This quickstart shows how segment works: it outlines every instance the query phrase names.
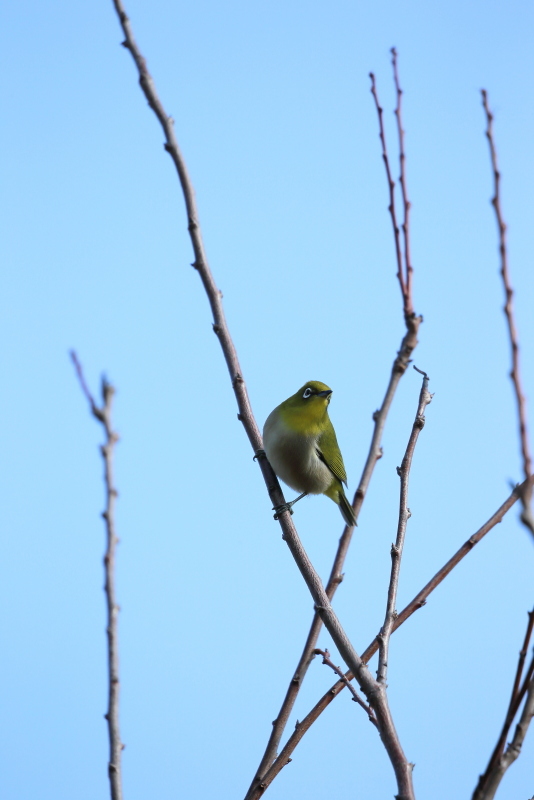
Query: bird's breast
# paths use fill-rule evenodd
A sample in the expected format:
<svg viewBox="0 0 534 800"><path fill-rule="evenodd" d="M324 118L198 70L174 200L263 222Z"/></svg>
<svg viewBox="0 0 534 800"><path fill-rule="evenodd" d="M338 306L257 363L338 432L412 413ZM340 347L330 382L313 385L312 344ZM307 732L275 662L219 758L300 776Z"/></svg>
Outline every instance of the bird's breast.
<svg viewBox="0 0 534 800"><path fill-rule="evenodd" d="M333 474L317 455L316 446L318 435L314 434L307 435L291 429L276 408L268 418L265 424L263 432L264 448L270 463L276 473L286 484L299 493L322 494L329 488L334 478Z"/></svg>

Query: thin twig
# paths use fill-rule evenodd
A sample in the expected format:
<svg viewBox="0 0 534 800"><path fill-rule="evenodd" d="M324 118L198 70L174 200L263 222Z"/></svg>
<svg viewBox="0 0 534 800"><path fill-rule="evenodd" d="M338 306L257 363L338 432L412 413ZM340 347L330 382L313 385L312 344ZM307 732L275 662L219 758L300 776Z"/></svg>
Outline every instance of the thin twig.
<svg viewBox="0 0 534 800"><path fill-rule="evenodd" d="M357 692L352 683L347 679L339 666L334 665L330 658L330 654L328 649L322 650L317 648L312 652L316 655L321 655L323 659L322 663L330 667L340 678L345 684L352 695L352 699L365 710L370 721L376 726L376 720L372 708L366 704Z"/></svg>
<svg viewBox="0 0 534 800"><path fill-rule="evenodd" d="M407 504L408 498L409 476L415 448L419 435L425 424L425 408L432 401L432 396L428 391L429 376L423 372L423 380L419 398L417 411L408 443L401 465L397 470L400 478L400 489L399 514L396 541L391 548L391 557L392 561L385 619L379 637L379 655L377 675L377 680L385 686L387 678L389 643L397 613L395 609L402 555L407 524L411 514Z"/></svg>
<svg viewBox="0 0 534 800"><path fill-rule="evenodd" d="M421 318L414 317L415 325L410 325L402 341L401 346L393 363L387 388L381 407L373 413L374 429L366 461L352 505L357 520L375 467L382 454L381 442L388 413L400 381L410 361L410 357L417 343L417 332ZM264 775L276 758L280 741L307 671L322 627L322 622L319 614L315 613L302 653L273 726L264 754L245 797L245 800L257 800L263 792L261 787ZM343 567L352 538L354 529L346 526L340 539L326 588L326 593L331 601L343 579Z"/></svg>
<svg viewBox="0 0 534 800"><path fill-rule="evenodd" d="M398 225L395 202L395 183L392 177L386 141L385 130L383 119L383 109L379 101L376 85L375 75L371 72L369 75L371 82L371 92L374 99L378 117L379 127L379 136L381 143L383 160L386 172L389 192L389 204L388 208L391 218L393 230L396 256L397 262L397 276L399 283L403 300L403 304L405 312L408 304L408 291L404 271L399 225Z"/></svg>
<svg viewBox="0 0 534 800"><path fill-rule="evenodd" d="M473 796L473 800L493 800L502 779L506 771L518 757L520 753L524 739L534 715L534 679L530 669L530 681L524 685L526 697L526 701L512 740L508 745L505 751L499 759L483 788L479 790L478 786Z"/></svg>
<svg viewBox="0 0 534 800"><path fill-rule="evenodd" d="M494 194L491 201L494 209L497 224L499 240L500 270L505 296L504 312L506 317L511 351L512 368L510 374L516 398L520 444L525 478L529 476L532 468L527 429L526 399L522 391L519 362L519 345L513 305L513 294L508 267L506 228L501 206L500 187L501 176L498 166L497 155L493 132L493 115L490 109L486 90L481 90L482 102L486 118L486 136L488 141L494 182ZM531 680L534 666L534 659L530 666L522 687L521 682L526 654L534 623L534 612L530 612L524 643L520 654L510 700L500 736L489 760L486 770L480 777L473 795L473 800L492 800L501 780L509 766L518 756L522 741L514 748L513 743L505 750L505 745L510 729L517 714ZM523 509L520 519L534 536L534 521L531 508L532 492L532 485L528 482L520 497ZM516 734L526 726L522 736L524 736L532 715L525 721L525 708L521 720L516 729Z"/></svg>
<svg viewBox="0 0 534 800"><path fill-rule="evenodd" d="M403 92L400 86L396 48L391 48L393 73L397 99L397 104L394 112L396 117L397 123L399 151L400 171L399 179L403 201L404 216L402 225L404 245L404 268L405 278L404 311L407 318L413 315L412 283L413 269L410 252L409 219L411 204L408 198L405 163L406 159L405 152L405 132L402 126L402 98Z"/></svg>
<svg viewBox="0 0 534 800"><path fill-rule="evenodd" d="M88 401L92 414L104 427L106 439L101 448L104 465L104 476L106 491L106 508L102 514L106 529L106 551L104 556L105 590L107 609L108 677L108 708L105 716L108 726L110 754L108 768L111 796L112 800L122 800L121 758L124 747L121 741L119 725L119 694L120 690L118 636L118 621L119 607L116 600L115 579L115 559L118 540L115 528L115 505L118 494L114 483L113 460L115 445L119 439L118 434L113 430L111 418L113 398L116 389L103 377L101 386L102 406L97 406L87 386L81 365L75 352L71 351L71 357L83 392Z"/></svg>
<svg viewBox="0 0 534 800"><path fill-rule="evenodd" d="M71 351L70 356L75 368L80 385L85 396L90 406L92 412L96 419L102 422L103 418L102 411L98 408L90 391L86 383L82 367L78 359L75 351Z"/></svg>
<svg viewBox="0 0 534 800"><path fill-rule="evenodd" d="M139 72L141 87L150 106L155 113L163 129L166 140L165 148L171 156L176 167L184 196L188 218L188 226L195 256L194 266L198 270L210 303L214 319L214 329L219 339L230 374L239 409L238 417L243 424L258 460L273 507L286 503L278 481L262 449L261 437L253 415L235 349L224 317L221 294L216 286L207 261L201 235L193 189L175 137L172 119L167 115L159 99L145 61L135 42L130 24L121 0L113 0L125 38L124 46L130 51ZM354 649L333 610L326 592L301 543L289 511L278 514L278 520L283 532L283 537L291 552L314 600L315 607L348 667L353 670L375 713L380 734L396 775L399 800L411 800L413 793L411 773L412 769L403 752L392 719L384 687L378 685Z"/></svg>
<svg viewBox="0 0 534 800"><path fill-rule="evenodd" d="M521 485L514 489L510 495L500 507L476 533L471 536L422 589L395 619L393 631L397 630L412 614L424 606L428 597L443 581L448 575L493 527L500 523L505 515L517 501L525 486ZM340 680L329 689L299 724L288 740L278 756L263 777L262 782L263 791L268 787L279 773L291 760L292 754L305 734L323 712L345 687L346 683ZM362 660L367 664L378 649L378 638L377 636L362 654ZM349 681L355 677L350 670L344 674Z"/></svg>
<svg viewBox="0 0 534 800"><path fill-rule="evenodd" d="M391 370L389 381L381 407L373 413L374 429L365 465L352 504L357 520L375 467L382 454L381 441L387 417L399 383L410 362L412 354L418 342L417 337L422 318L413 312L411 265L409 287L405 285L403 277L402 255L395 208L394 183L391 176L383 123L383 111L379 104L374 77L371 73L372 91L378 112L380 137L390 196L390 212L392 220L399 281L401 288L406 331ZM310 663L322 625L321 617L316 613L314 617L300 658L273 726L266 748L244 800L258 800L263 791L264 776L277 757L278 747ZM343 578L343 567L353 535L353 528L345 527L338 546L326 588L326 592L331 601ZM404 234L406 252L409 256L408 202L404 184L405 210ZM401 175L404 176L404 165L401 160Z"/></svg>
<svg viewBox="0 0 534 800"><path fill-rule="evenodd" d="M139 74L139 83L150 107L154 112L163 130L165 138L164 147L171 157L177 171L185 203L189 232L195 259L192 265L199 274L209 302L213 317L213 329L219 340L227 366L238 407L238 418L242 423L254 451L268 489L272 506L279 506L285 504L285 499L276 476L262 450L262 438L253 414L235 347L231 338L223 310L222 295L215 282L209 266L202 238L194 190L174 132L174 121L166 112L160 100L145 60L136 44L130 22L121 0L113 1L125 38L122 44L131 54Z"/></svg>
<svg viewBox="0 0 534 800"><path fill-rule="evenodd" d="M481 90L483 107L485 112L487 124L486 135L489 145L490 155L494 181L494 194L491 202L495 212L499 238L500 269L505 295L505 304L503 309L506 317L511 349L512 368L510 374L516 399L519 425L519 432L524 478L528 478L532 471L532 461L528 439L526 401L521 382L520 369L519 340L514 315L513 298L514 294L509 275L506 236L507 227L504 221L501 205L500 188L501 174L498 167L497 154L493 134L493 115L490 109L486 90ZM531 508L532 492L532 487L528 485L525 495L521 498L523 509L521 516L521 520L534 537L534 519Z"/></svg>
<svg viewBox="0 0 534 800"><path fill-rule="evenodd" d="M505 772L502 768L506 742L510 729L517 714L531 680L534 669L534 657L529 666L523 684L521 683L525 661L534 626L534 610L528 613L528 623L522 647L520 651L512 692L503 727L497 743L488 763L486 770L479 778L478 784L473 796L473 800L485 800L494 794L498 785L495 776L499 775L499 782Z"/></svg>
<svg viewBox="0 0 534 800"><path fill-rule="evenodd" d="M530 641L534 627L534 610L528 613L528 623L522 648L519 654L518 664L510 702L510 708L519 695L524 665Z"/></svg>
<svg viewBox="0 0 534 800"><path fill-rule="evenodd" d="M369 670L355 650L342 628L319 578L306 554L295 529L290 515L285 513L280 516L280 522L283 529L283 537L288 545L314 600L315 607L332 638L344 661L355 676L360 687L366 696L375 714L376 724L394 770L397 782L398 791L397 800L413 800L412 770L413 766L407 759L400 744L390 711L385 687L374 679Z"/></svg>

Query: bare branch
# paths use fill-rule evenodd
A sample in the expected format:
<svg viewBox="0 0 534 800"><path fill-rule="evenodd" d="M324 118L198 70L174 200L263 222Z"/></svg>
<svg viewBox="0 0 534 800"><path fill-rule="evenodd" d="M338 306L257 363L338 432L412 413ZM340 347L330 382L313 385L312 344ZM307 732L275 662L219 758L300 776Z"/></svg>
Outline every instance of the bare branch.
<svg viewBox="0 0 534 800"><path fill-rule="evenodd" d="M115 528L115 505L118 494L114 481L113 463L114 449L119 437L112 427L111 416L115 388L103 377L101 386L102 406L97 406L86 384L81 365L75 352L71 351L71 355L82 390L88 401L93 415L104 427L106 439L101 448L104 465L104 476L106 491L106 507L102 515L105 521L107 545L104 560L105 583L104 588L107 606L108 682L108 709L105 715L108 725L110 752L108 770L112 800L122 800L121 756L124 746L121 742L119 723L119 695L120 689L118 639L118 619L119 607L116 600L115 579L115 559L118 540Z"/></svg>
<svg viewBox="0 0 534 800"><path fill-rule="evenodd" d="M140 84L150 106L156 114L167 138L165 147L174 161L180 180L185 200L189 223L188 227L195 255L195 267L199 272L212 309L214 320L214 329L219 338L230 374L239 409L238 417L242 421L259 463L273 506L282 506L285 501L277 479L261 447L261 439L257 425L253 416L237 356L223 313L221 294L214 282L205 254L201 236L193 190L174 133L172 120L165 112L157 94L145 61L135 43L129 21L120 0L113 0L125 37L124 45L130 50L140 75ZM396 775L399 800L411 800L413 796L411 776L412 769L403 752L392 720L384 688L377 683L354 649L333 610L326 592L301 543L288 510L278 515L278 520L283 532L283 537L292 554L314 600L315 607L348 667L353 670L375 713L379 730Z"/></svg>
<svg viewBox="0 0 534 800"><path fill-rule="evenodd" d="M385 167L389 191L389 204L388 209L390 213L393 229L395 248L397 263L397 276L401 291L405 313L408 305L408 290L405 279L401 246L400 233L397 217L395 203L395 183L393 179L389 162L383 118L383 109L380 104L377 92L375 75L371 72L369 75L371 82L371 92L374 99L378 117L379 127L379 137L381 142L383 163Z"/></svg>
<svg viewBox="0 0 534 800"><path fill-rule="evenodd" d="M405 148L404 144L405 132L402 126L402 96L403 92L401 88L398 74L397 53L396 48L391 48L393 73L397 99L397 104L394 112L397 120L399 150L400 172L399 180L403 199L404 216L402 225L404 246L405 294L403 292L405 317L409 318L413 315L412 282L413 270L410 253L409 218L411 204L408 198L405 165Z"/></svg>
<svg viewBox="0 0 534 800"><path fill-rule="evenodd" d="M524 479L528 478L532 472L532 460L528 441L526 399L522 389L520 370L519 341L514 315L513 298L514 294L509 275L506 236L507 227L504 221L501 207L500 188L501 175L498 168L497 155L493 134L493 115L490 109L486 90L481 90L482 102L487 121L486 136L488 140L494 181L494 195L491 201L495 212L499 238L500 269L505 295L504 313L506 317L511 348L512 368L510 374L514 389L518 413L520 442L523 465ZM534 519L531 508L532 492L532 486L528 485L524 495L521 499L523 508L521 520L534 537Z"/></svg>
<svg viewBox="0 0 534 800"><path fill-rule="evenodd" d="M315 607L346 664L355 676L360 687L367 697L374 712L378 729L394 770L398 788L397 800L413 800L412 771L413 765L409 763L401 747L390 712L385 687L377 682L354 649L345 632L341 626L318 576L303 548L289 513L284 512L279 519L283 532L283 537L288 545L314 600Z"/></svg>
<svg viewBox="0 0 534 800"><path fill-rule="evenodd" d="M372 90L379 117L380 136L390 195L390 213L392 218L398 271L397 275L401 288L406 331L392 367L389 381L381 407L373 415L374 429L365 465L352 504L357 520L376 464L382 455L381 442L386 420L399 383L410 362L412 354L418 342L417 337L422 318L413 312L411 265L408 272L409 280L408 286L404 282L399 230L396 219L394 189L387 151L383 121L383 111L379 104L374 76L371 72ZM300 658L273 726L264 754L244 800L257 800L261 795L264 776L276 758L281 739L310 663L322 625L321 617L316 612ZM353 528L345 527L341 537L326 588L327 594L331 601L343 578L343 567L353 535ZM404 174L404 164L401 158L401 175L404 182L403 195L405 202L405 218L403 227L406 256L409 260L409 237L408 212L410 205L407 199Z"/></svg>
<svg viewBox="0 0 534 800"><path fill-rule="evenodd" d="M534 679L531 674L531 680L525 685L526 701L519 722L516 727L515 733L511 743L507 747L490 775L483 789L479 790L478 787L473 796L473 800L493 800L502 779L506 771L509 767L519 756L523 742L534 714Z"/></svg>
<svg viewBox="0 0 534 800"><path fill-rule="evenodd" d="M515 489L500 507L476 533L472 535L421 590L396 618L393 627L393 631L397 630L412 614L424 606L428 597L456 566L494 526L501 522L504 516L517 501L525 487L523 483ZM266 789L283 768L291 761L291 755L305 734L322 713L345 687L345 681L338 681L322 697L304 719L300 722L298 727L292 734L282 750L262 779L262 791ZM363 662L367 663L378 650L378 637L376 637L363 653L361 657ZM344 674L349 681L355 677L350 670ZM534 475L529 481L534 482Z"/></svg>
<svg viewBox="0 0 534 800"><path fill-rule="evenodd" d="M505 745L511 727L526 693L530 686L534 671L534 656L531 661L524 681L521 686L524 665L534 625L534 610L528 613L528 622L523 644L520 652L511 696L501 734L484 773L480 777L476 789L473 795L473 800L489 800L493 797L506 770L519 754L519 749L511 751L516 754L510 757L511 745L505 750ZM526 728L523 734L523 739L526 732Z"/></svg>
<svg viewBox="0 0 534 800"><path fill-rule="evenodd" d="M96 404L92 395L86 383L84 376L82 367L74 350L70 350L70 356L75 368L81 388L90 406L91 411L98 421L103 421L102 413Z"/></svg>
<svg viewBox="0 0 534 800"><path fill-rule="evenodd" d="M513 704L517 699L520 693L520 688L524 665L530 641L534 627L534 610L528 613L528 623L522 648L520 652L510 703L511 708Z"/></svg>
<svg viewBox="0 0 534 800"><path fill-rule="evenodd" d="M370 721L376 726L376 719L373 711L363 700L356 691L352 683L347 679L339 666L334 665L330 658L330 654L328 649L322 650L317 648L312 652L316 655L321 655L323 659L322 663L330 667L340 678L345 684L351 693L353 701L360 705L366 712Z"/></svg>
<svg viewBox="0 0 534 800"><path fill-rule="evenodd" d="M216 285L207 260L200 227L194 190L174 132L174 121L166 112L157 93L145 60L136 44L130 23L121 0L113 0L125 38L123 45L131 54L139 73L140 86L150 106L161 125L165 136L165 149L171 157L177 171L185 203L188 223L188 229L192 244L195 260L192 266L198 271L208 298L213 316L213 329L219 340L230 375L239 410L238 417L243 424L255 453L262 448L261 436L251 410L250 403L236 351L230 336L222 305L222 294ZM265 479L271 484L278 483L266 459L258 458ZM272 505L282 505L284 500L278 485Z"/></svg>
<svg viewBox="0 0 534 800"><path fill-rule="evenodd" d="M421 321L421 317L413 317L393 363L387 389L381 407L373 413L374 429L366 461L352 504L357 520L364 501L375 466L382 455L381 442L387 417L399 383L410 361L411 355L417 344L417 331ZM308 668L313 658L313 653L323 622L316 612L301 655L277 717L274 721L272 730L264 754L244 800L257 800L261 795L264 775L277 757L277 752L283 733L301 687ZM341 537L326 588L326 593L331 601L343 578L343 567L351 542L354 529L346 526Z"/></svg>
<svg viewBox="0 0 534 800"><path fill-rule="evenodd" d="M392 564L384 624L378 637L379 643L379 654L377 680L386 686L388 663L389 642L397 614L395 609L401 561L407 523L411 515L407 505L408 495L409 477L413 456L419 435L425 424L425 410L432 398L428 391L429 376L423 372L424 377L419 397L417 412L401 467L397 469L400 479L400 490L399 515L396 542L391 549Z"/></svg>

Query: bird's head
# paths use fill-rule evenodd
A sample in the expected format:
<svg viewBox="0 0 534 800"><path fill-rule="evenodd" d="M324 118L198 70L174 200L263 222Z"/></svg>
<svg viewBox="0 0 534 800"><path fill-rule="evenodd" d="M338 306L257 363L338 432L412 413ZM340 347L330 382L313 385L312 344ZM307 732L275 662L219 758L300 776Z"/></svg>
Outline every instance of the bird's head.
<svg viewBox="0 0 534 800"><path fill-rule="evenodd" d="M309 381L303 385L300 389L283 404L288 410L299 411L305 416L311 419L321 417L325 414L330 401L332 390L326 385L319 381Z"/></svg>

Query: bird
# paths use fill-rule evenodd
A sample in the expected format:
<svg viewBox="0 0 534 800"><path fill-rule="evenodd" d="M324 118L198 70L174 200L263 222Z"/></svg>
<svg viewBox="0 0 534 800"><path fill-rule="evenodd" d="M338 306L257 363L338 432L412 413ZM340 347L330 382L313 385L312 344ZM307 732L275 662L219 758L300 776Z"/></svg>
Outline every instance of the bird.
<svg viewBox="0 0 534 800"><path fill-rule="evenodd" d="M352 527L356 525L356 517L344 491L343 484L347 485L346 472L334 429L327 411L333 390L320 381L309 381L294 394L274 409L268 417L263 428L263 445L266 456L277 476L300 495L295 500L274 508L276 517L285 510L292 512L292 506L307 494L324 494L338 505L346 525Z"/></svg>

